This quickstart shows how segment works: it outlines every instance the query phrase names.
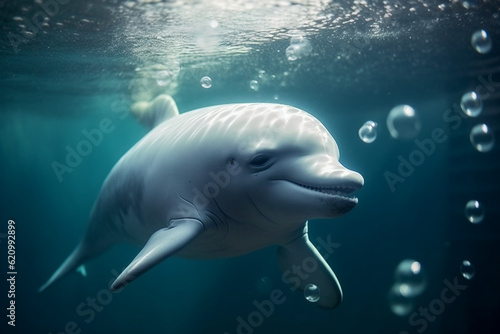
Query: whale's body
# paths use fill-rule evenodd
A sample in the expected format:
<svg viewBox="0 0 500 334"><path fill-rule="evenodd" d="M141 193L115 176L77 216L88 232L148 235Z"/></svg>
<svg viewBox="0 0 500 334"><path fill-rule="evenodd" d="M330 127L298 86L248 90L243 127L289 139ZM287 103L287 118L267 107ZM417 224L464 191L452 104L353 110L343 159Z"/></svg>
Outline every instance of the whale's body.
<svg viewBox="0 0 500 334"><path fill-rule="evenodd" d="M311 283L320 287L321 295L318 305L331 309L338 305L343 297L340 286L333 272L307 238L307 219L338 217L354 207L358 199L347 195L363 186L362 176L347 169L338 162L339 151L333 137L319 121L308 113L290 106L275 104L236 104L215 106L195 110L179 115L172 98L162 95L135 113L141 121L155 127L120 159L106 178L91 214L88 228L82 240L75 250L40 290L44 289L58 279L116 243L128 242L143 246L142 250L111 286L113 290L122 287L170 255L199 259L226 257L241 255L272 245L278 245L278 261L283 272L311 257L318 267L298 284L302 288Z"/></svg>

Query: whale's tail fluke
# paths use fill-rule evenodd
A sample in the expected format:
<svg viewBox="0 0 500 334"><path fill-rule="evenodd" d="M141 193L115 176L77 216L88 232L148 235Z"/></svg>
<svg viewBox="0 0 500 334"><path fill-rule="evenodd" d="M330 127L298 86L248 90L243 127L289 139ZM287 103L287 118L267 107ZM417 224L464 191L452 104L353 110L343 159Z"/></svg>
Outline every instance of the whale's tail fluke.
<svg viewBox="0 0 500 334"><path fill-rule="evenodd" d="M150 102L142 101L134 103L131 107L131 112L136 119L143 125L149 129L153 128L164 121L168 119L179 115L179 111L175 102L171 96L164 94L158 96Z"/></svg>
<svg viewBox="0 0 500 334"><path fill-rule="evenodd" d="M89 258L88 253L85 249L86 247L82 246L81 242L47 281L46 283L41 286L38 290L39 293L43 291L55 282L65 276L69 273L75 270L83 264Z"/></svg>

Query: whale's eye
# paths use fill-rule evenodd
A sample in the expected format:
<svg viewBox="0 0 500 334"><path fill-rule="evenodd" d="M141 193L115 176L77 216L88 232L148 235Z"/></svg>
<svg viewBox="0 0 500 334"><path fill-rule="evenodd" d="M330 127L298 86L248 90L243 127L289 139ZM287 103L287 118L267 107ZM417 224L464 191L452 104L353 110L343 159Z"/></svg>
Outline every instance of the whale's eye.
<svg viewBox="0 0 500 334"><path fill-rule="evenodd" d="M270 158L268 155L264 154L258 154L254 157L253 157L250 163L252 166L257 167L262 167L266 165L270 160Z"/></svg>

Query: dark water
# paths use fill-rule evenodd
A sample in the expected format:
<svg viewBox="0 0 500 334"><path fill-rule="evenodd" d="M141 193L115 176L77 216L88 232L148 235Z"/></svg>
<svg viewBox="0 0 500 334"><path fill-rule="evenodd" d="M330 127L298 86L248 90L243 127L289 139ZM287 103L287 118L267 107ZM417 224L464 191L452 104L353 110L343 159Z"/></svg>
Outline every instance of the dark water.
<svg viewBox="0 0 500 334"><path fill-rule="evenodd" d="M486 123L499 141L500 41L499 1L299 1L295 2L251 1L44 1L0 1L1 32L0 49L0 110L1 188L2 310L8 315L7 244L8 219L15 220L16 242L15 327L7 325L9 319L2 315L2 333L437 333L498 333L500 261L499 156L498 142L489 152L479 152L470 144L469 133L475 124ZM310 221L310 239L317 245L329 240L336 245L326 254L344 289L344 302L336 310L320 310L283 282L275 260L275 247L237 258L205 261L170 258L119 293L108 292L109 284L139 251L134 246L119 246L87 264L88 277L73 273L43 293L35 293L78 242L85 229L89 212L107 173L117 161L145 132L128 113L130 104L162 93L172 94L182 112L205 106L233 102L277 102L297 106L318 117L339 143L342 164L363 174L366 186L358 193L359 204L351 213L334 220ZM395 281L395 269L405 258L420 262L425 275L425 291L402 304L414 303L400 316L390 309L396 305L388 295ZM58 177L52 166L54 161L63 162L68 151L85 139L83 132L97 128L103 119L109 119L111 130L73 170ZM386 129L387 112L400 103L413 106L423 126L414 140L394 140ZM474 90L484 99L480 117L462 117L459 105L463 93ZM292 36L299 34L308 40L313 51L292 62L284 55ZM478 53L471 45L471 36L478 28L487 30L493 45L487 54ZM468 200L477 200L486 208L483 222L471 225L463 213ZM361 141L357 131L366 120L378 122L378 137L371 145ZM263 313L257 309L275 288L284 293L284 302ZM476 268L472 279L465 279L460 264L466 259ZM420 159L401 176L400 163L411 158ZM200 87L200 77L210 75L213 85L209 90ZM405 182L387 183L387 171L399 176ZM432 133L442 128L446 139L436 143ZM434 141L426 152L416 143ZM259 83L258 92L250 88L251 79Z"/></svg>

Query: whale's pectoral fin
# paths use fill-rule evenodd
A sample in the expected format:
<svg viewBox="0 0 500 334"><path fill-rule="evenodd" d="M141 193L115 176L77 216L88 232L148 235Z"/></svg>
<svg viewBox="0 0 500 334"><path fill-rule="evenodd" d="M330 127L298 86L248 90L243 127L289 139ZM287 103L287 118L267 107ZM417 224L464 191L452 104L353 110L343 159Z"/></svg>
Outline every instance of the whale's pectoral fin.
<svg viewBox="0 0 500 334"><path fill-rule="evenodd" d="M169 227L161 229L154 233L140 252L135 258L111 285L111 290L116 290L126 285L147 271L160 262L178 251L198 236L204 229L203 225L199 220L193 219L179 219L172 222Z"/></svg>
<svg viewBox="0 0 500 334"><path fill-rule="evenodd" d="M316 304L324 308L336 308L341 302L343 297L341 287L333 271L315 247L309 240L307 233L298 238L279 247L277 253L278 263L283 273L283 278L291 284L291 288L295 290L300 288L302 290L309 284L315 284L319 289L320 293L320 297Z"/></svg>

